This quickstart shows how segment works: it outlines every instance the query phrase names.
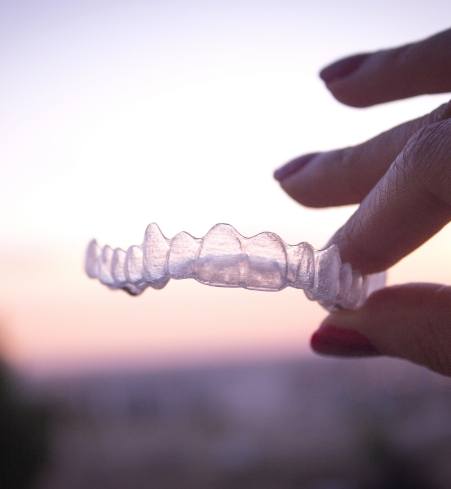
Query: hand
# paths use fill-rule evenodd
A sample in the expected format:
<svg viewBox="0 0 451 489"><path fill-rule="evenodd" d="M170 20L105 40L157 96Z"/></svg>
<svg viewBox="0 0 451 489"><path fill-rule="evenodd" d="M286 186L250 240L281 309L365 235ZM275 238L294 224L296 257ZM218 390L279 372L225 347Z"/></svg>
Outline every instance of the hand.
<svg viewBox="0 0 451 489"><path fill-rule="evenodd" d="M275 172L275 177L290 196L302 204L315 207L360 203L358 209L330 241L339 245L343 261L349 262L364 274L384 270L421 245L451 220L451 101L426 115L393 128L357 146L326 152L304 155L286 164ZM332 312L312 336L311 347L318 353L346 356L387 355L405 358L451 376L451 286L417 283L390 287L375 292L359 310ZM416 95L451 91L451 29L425 40L393 49L358 55L343 59L323 69L320 75L335 98L348 105L363 107ZM449 266L450 258L443 256L444 266Z"/></svg>

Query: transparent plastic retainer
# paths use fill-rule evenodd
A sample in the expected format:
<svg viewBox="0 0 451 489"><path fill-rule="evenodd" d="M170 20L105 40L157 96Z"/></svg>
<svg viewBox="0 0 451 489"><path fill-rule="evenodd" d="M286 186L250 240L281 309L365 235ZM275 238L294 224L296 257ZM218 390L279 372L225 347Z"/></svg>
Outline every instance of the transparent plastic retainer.
<svg viewBox="0 0 451 489"><path fill-rule="evenodd" d="M126 251L119 248L113 249L107 245L101 248L94 239L90 242L86 251L85 268L87 275L112 289L122 289L133 295L138 295L148 288L161 289L172 279L194 279L203 284L220 287L239 287L253 290L278 291L288 287L303 289L306 296L311 300L317 301L328 310L359 308L370 294L385 285L385 273L363 276L347 263L342 263L337 245L333 245L317 251L309 244L304 242L296 245L286 244L276 233L264 232L252 237L243 237L229 224L215 224L203 238L196 238L182 231L171 239L166 238L154 222L147 227L142 245L132 246Z"/></svg>

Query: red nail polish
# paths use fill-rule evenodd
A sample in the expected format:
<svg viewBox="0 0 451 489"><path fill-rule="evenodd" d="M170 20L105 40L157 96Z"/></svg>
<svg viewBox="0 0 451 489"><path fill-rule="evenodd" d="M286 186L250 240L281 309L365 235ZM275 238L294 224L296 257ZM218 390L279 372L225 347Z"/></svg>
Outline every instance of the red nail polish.
<svg viewBox="0 0 451 489"><path fill-rule="evenodd" d="M339 79L345 78L345 77L350 75L358 69L368 57L368 54L359 54L352 56L348 57L335 62L321 70L319 75L322 80L326 83L330 83Z"/></svg>
<svg viewBox="0 0 451 489"><path fill-rule="evenodd" d="M281 181L291 175L295 173L301 169L309 162L319 153L310 153L297 158L293 159L276 170L273 175L276 180Z"/></svg>
<svg viewBox="0 0 451 489"><path fill-rule="evenodd" d="M328 324L324 324L311 336L311 346L314 351L321 354L349 357L372 356L380 354L376 348L372 345L368 339L361 334L353 330L338 327Z"/></svg>

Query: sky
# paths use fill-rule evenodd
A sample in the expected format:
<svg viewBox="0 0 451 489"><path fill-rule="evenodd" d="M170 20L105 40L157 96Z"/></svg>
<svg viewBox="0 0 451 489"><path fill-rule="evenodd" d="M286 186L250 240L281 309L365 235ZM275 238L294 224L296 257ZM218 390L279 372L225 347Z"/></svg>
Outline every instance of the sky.
<svg viewBox="0 0 451 489"><path fill-rule="evenodd" d="M269 293L211 288L189 281L171 282L161 291L147 290L139 299L108 290L84 276L82 265L85 246L92 237L115 247L141 243L146 225L154 220L169 237L184 229L200 237L216 222L229 222L247 236L266 230L275 231L288 243L307 241L319 249L353 211L353 207L317 210L302 208L283 193L272 177L273 170L294 155L354 144L407 119L426 113L448 99L447 95L422 97L363 110L344 107L332 98L316 75L321 67L340 56L410 42L448 27L449 2L325 2L187 1L160 2L95 0L87 2L45 1L0 2L0 204L3 211L0 232L0 342L12 362L33 372L114 363L172 364L205 359L216 360L263 355L308 354L308 338L325 313L296 290ZM449 281L443 262L451 243L449 227L390 271L389 283L413 281Z"/></svg>

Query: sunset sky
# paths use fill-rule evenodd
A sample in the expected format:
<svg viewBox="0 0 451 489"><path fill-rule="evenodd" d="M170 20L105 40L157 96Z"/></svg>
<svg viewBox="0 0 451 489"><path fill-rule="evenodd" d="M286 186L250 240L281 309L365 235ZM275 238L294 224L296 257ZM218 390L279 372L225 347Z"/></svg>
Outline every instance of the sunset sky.
<svg viewBox="0 0 451 489"><path fill-rule="evenodd" d="M94 236L101 242L123 247L141 243L146 225L155 220L168 237L184 229L200 237L216 222L229 222L247 236L266 230L277 232L288 243L307 241L320 248L353 211L353 207L309 211L287 198L272 177L272 170L296 154L354 144L396 124L429 111L450 97L426 96L364 110L343 107L328 94L316 73L322 66L342 55L405 43L449 27L449 1L421 2L337 2L177 1L172 2L92 0L79 2L51 1L0 2L0 152L1 158L0 203L3 210L0 231L0 339L9 358L18 366L37 371L58 368L82 368L89 365L127 363L173 364L191 361L267 355L306 354L309 336L325 313L296 290L269 293L211 288L190 281L172 282L162 291L147 290L139 299L108 290L83 275L82 264L85 245ZM390 283L413 281L451 281L447 257L451 248L451 227L391 270Z"/></svg>

